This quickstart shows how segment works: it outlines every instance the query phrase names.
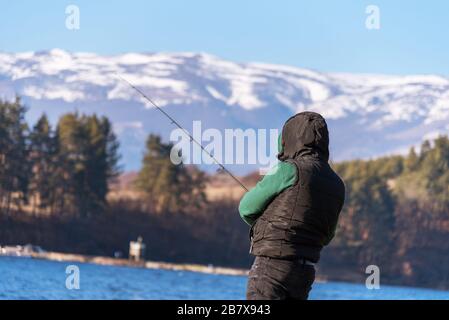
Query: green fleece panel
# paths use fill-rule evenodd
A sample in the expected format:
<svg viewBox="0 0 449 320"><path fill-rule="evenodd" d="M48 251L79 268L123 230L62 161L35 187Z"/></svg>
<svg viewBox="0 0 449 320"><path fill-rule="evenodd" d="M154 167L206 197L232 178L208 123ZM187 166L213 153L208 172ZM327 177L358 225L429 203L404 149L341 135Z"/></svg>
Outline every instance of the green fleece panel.
<svg viewBox="0 0 449 320"><path fill-rule="evenodd" d="M256 186L244 195L240 202L239 209L240 215L245 222L250 225L253 225L257 218L261 215L272 200L285 189L295 184L297 179L296 165L287 162L280 162L260 181L258 182Z"/></svg>

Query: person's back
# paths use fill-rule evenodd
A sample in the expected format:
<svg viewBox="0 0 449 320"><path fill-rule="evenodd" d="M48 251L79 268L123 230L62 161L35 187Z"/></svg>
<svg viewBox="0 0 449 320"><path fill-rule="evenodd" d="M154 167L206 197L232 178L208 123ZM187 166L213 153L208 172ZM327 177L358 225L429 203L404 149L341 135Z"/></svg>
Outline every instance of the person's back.
<svg viewBox="0 0 449 320"><path fill-rule="evenodd" d="M242 217L252 226L251 253L257 257L250 273L247 296L248 299L285 299L289 298L306 299L315 275L314 264L318 262L322 248L330 242L334 235L339 215L344 202L345 189L342 181L328 164L329 154L328 148L329 140L327 126L324 119L319 114L311 112L303 112L287 120L282 131L282 145L278 157L281 161L276 170L266 177L252 190L243 197L239 207Z"/></svg>

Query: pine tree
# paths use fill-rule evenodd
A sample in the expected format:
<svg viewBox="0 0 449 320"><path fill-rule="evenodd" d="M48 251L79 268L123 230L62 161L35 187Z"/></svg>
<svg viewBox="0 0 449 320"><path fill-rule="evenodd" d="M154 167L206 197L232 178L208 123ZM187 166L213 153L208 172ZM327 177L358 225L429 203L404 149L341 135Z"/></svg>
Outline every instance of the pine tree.
<svg viewBox="0 0 449 320"><path fill-rule="evenodd" d="M63 213L73 214L76 213L80 200L78 196L80 190L82 186L79 181L80 171L82 172L83 168L83 156L80 151L80 147L82 138L82 134L78 118L78 114L66 114L60 118L57 128L57 133L56 137L57 143L57 153L56 157L58 166L55 178L55 186L56 198L58 202L55 206L54 210Z"/></svg>
<svg viewBox="0 0 449 320"><path fill-rule="evenodd" d="M106 197L109 191L109 185L112 179L116 178L120 170L117 165L119 160L118 151L119 144L112 130L112 127L108 119L104 117L100 119L95 115L91 117L84 117L82 121L88 133L88 145L86 155L86 167L87 173L85 177L87 180L85 184L88 192L87 211L92 212L103 210L106 204Z"/></svg>
<svg viewBox="0 0 449 320"><path fill-rule="evenodd" d="M30 193L33 199L33 211L50 208L54 199L53 193L54 185L54 175L57 163L55 162L56 150L55 137L50 124L46 115L44 113L40 118L34 127L30 135L30 150L29 157L30 165L32 168L32 175L30 183Z"/></svg>
<svg viewBox="0 0 449 320"><path fill-rule="evenodd" d="M414 147L412 147L408 155L405 159L405 167L407 171L411 172L417 169L420 161L418 154L416 152Z"/></svg>
<svg viewBox="0 0 449 320"><path fill-rule="evenodd" d="M9 213L13 204L17 207L27 200L29 178L30 176L30 168L27 161L27 134L28 128L24 118L26 109L21 103L20 99L16 98L15 102L0 102L0 207L4 212Z"/></svg>
<svg viewBox="0 0 449 320"><path fill-rule="evenodd" d="M446 137L438 137L434 142L434 147L426 151L426 152L423 156L422 165L420 171L420 179L424 181L428 194L428 199L435 204L433 205L443 210L449 208L449 139Z"/></svg>
<svg viewBox="0 0 449 320"><path fill-rule="evenodd" d="M106 197L109 190L109 183L119 174L118 159L118 142L113 132L110 122L105 118L100 119L96 116L80 116L76 114L67 114L60 119L57 131L58 150L57 154L59 165L57 177L57 189L62 198L58 210L70 212L82 216L88 216L102 211L106 205Z"/></svg>
<svg viewBox="0 0 449 320"><path fill-rule="evenodd" d="M205 175L194 168L187 169L183 164L176 165L172 163L170 156L173 146L172 144L164 144L159 136L149 135L146 145L147 149L143 159L142 167L135 182L137 189L145 193L147 198L147 203L146 207L157 212L174 211L184 211L192 206L199 206L205 202L204 187Z"/></svg>

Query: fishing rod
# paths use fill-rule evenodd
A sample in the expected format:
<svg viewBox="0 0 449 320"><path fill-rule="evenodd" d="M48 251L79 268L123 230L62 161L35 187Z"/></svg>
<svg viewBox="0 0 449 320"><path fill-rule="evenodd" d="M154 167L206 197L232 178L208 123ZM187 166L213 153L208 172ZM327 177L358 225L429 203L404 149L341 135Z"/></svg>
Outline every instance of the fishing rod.
<svg viewBox="0 0 449 320"><path fill-rule="evenodd" d="M202 144L198 141L183 127L171 116L165 111L161 108L151 99L142 91L120 75L117 72L116 75L118 78L126 83L154 106L158 110L166 117L170 120L172 124L176 125L190 140L200 147L202 151L206 153L220 168L221 170L225 172L236 182L246 191L248 191L247 187L235 176L222 164L209 152L204 148Z"/></svg>

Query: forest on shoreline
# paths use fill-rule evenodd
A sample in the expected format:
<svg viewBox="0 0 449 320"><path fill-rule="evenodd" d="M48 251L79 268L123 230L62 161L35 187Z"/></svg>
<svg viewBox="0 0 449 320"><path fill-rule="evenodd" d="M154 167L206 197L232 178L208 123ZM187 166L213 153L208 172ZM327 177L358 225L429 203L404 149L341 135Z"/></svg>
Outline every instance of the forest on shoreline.
<svg viewBox="0 0 449 320"><path fill-rule="evenodd" d="M149 135L141 169L132 185L138 197L108 199L111 186L121 173L119 165L119 145L107 118L73 113L62 116L56 127L52 128L44 114L31 129L24 120L26 110L19 100L13 102L0 102L0 245L33 243L48 250L86 254L112 256L117 250L126 254L129 241L141 235L147 245L147 259L154 260L211 264L234 267L249 267L252 258L248 256L249 243L247 226L239 219L236 199L208 200L205 193L209 180L215 178L191 166L175 166L168 159L172 145L163 143L158 136ZM335 280L362 281L365 277L365 268L369 265L379 265L382 283L387 283L449 289L449 138L443 135L432 141L424 141L419 150L411 148L408 155L384 157L372 160L355 160L331 164L346 183L347 197L334 241L323 253L319 268L320 275Z"/></svg>

